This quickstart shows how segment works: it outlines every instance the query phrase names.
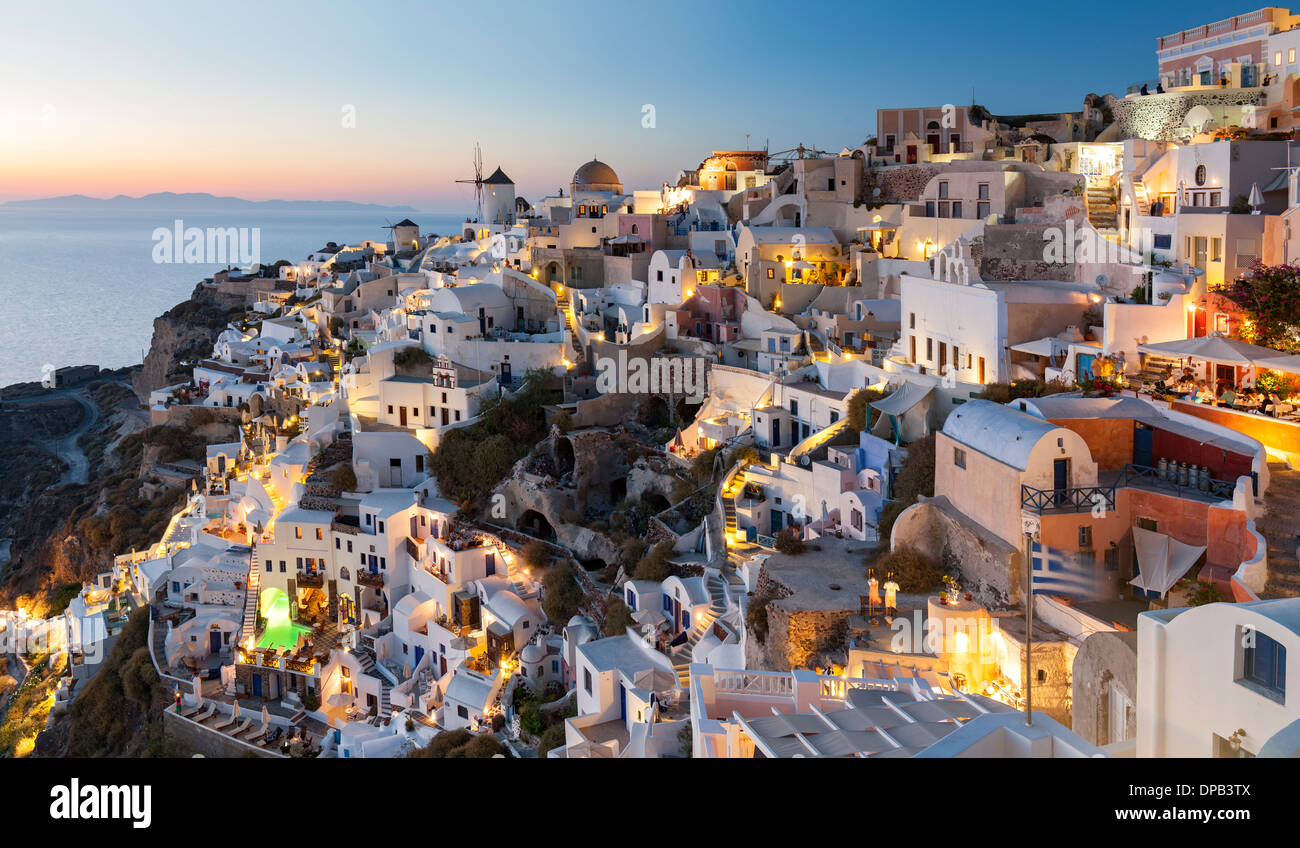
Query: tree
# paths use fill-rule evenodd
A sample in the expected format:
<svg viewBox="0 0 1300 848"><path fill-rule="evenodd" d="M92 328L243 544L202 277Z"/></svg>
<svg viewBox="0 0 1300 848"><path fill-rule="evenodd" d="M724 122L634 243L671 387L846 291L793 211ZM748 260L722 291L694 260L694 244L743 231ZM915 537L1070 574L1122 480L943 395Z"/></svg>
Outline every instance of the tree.
<svg viewBox="0 0 1300 848"><path fill-rule="evenodd" d="M908 452L891 492L893 498L882 511L879 529L880 544L887 548L894 521L903 510L917 502L920 496L934 497L935 441L933 433L912 442L908 447Z"/></svg>
<svg viewBox="0 0 1300 848"><path fill-rule="evenodd" d="M344 463L334 468L330 473L330 481L332 486L339 491L355 492L357 487L357 478L350 463Z"/></svg>
<svg viewBox="0 0 1300 848"><path fill-rule="evenodd" d="M798 555L804 553L807 547L802 537L801 531L796 526L787 526L777 533L774 542L774 547L778 552L789 555Z"/></svg>
<svg viewBox="0 0 1300 848"><path fill-rule="evenodd" d="M575 615L584 596L582 590L577 583L570 565L565 561L548 569L543 579L543 611L551 622L562 625Z"/></svg>
<svg viewBox="0 0 1300 848"><path fill-rule="evenodd" d="M1249 321L1241 330L1241 336L1253 343L1282 350L1300 351L1300 265L1268 266L1259 263L1237 279L1212 289L1235 303L1246 315Z"/></svg>
<svg viewBox="0 0 1300 848"><path fill-rule="evenodd" d="M631 610L619 596L611 596L606 607L606 615L604 625L604 636L615 636L624 634L628 628L634 624Z"/></svg>
<svg viewBox="0 0 1300 848"><path fill-rule="evenodd" d="M944 569L939 563L909 547L900 547L899 549L885 552L869 563L875 568L877 578L882 579L890 573L902 592L916 594L934 591L942 582L945 575Z"/></svg>
<svg viewBox="0 0 1300 848"><path fill-rule="evenodd" d="M856 431L862 431L868 428L869 423L874 423L874 418L879 416L879 412L874 413L872 422L867 421L867 408L868 404L884 397L884 393L879 390L867 388L860 388L852 393L848 400L848 409L849 427Z"/></svg>
<svg viewBox="0 0 1300 848"><path fill-rule="evenodd" d="M674 552L672 543L665 541L657 544L646 554L639 561L633 575L634 579L661 582L672 574L670 559Z"/></svg>

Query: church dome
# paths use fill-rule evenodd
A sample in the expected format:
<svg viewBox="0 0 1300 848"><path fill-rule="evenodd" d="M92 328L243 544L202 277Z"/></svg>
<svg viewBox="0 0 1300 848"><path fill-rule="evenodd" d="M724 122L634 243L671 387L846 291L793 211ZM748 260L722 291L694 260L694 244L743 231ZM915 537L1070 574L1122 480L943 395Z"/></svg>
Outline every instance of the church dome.
<svg viewBox="0 0 1300 848"><path fill-rule="evenodd" d="M613 191L621 191L622 185L618 176L610 166L598 160L594 159L579 167L573 177L574 190Z"/></svg>

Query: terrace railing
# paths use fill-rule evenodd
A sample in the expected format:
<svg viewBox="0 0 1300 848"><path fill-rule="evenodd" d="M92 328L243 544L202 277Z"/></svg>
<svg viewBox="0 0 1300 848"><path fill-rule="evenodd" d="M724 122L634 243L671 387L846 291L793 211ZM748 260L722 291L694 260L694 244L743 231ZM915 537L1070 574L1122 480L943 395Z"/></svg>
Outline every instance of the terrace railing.
<svg viewBox="0 0 1300 848"><path fill-rule="evenodd" d="M1021 487L1021 509L1042 514L1084 512L1103 505L1107 509L1115 509L1115 491L1120 488L1137 487L1167 492L1179 498L1198 500L1219 500L1232 498L1236 488L1235 482L1214 479L1201 475L1196 482L1181 483L1176 472L1172 469L1162 472L1157 468L1129 463L1123 467L1114 481L1108 485L1054 489L1041 489L1025 485Z"/></svg>

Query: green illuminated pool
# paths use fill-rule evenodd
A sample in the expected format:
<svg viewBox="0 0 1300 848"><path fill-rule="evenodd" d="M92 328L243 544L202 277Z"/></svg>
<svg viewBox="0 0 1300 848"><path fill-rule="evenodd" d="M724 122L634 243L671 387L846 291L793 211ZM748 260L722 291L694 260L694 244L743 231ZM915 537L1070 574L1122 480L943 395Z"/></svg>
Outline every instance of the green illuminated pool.
<svg viewBox="0 0 1300 848"><path fill-rule="evenodd" d="M266 621L266 628L257 643L258 648L291 649L296 648L300 634L309 634L313 628L292 622L290 615L290 605L288 597L283 591L277 588L267 588L261 592L259 602L262 614Z"/></svg>

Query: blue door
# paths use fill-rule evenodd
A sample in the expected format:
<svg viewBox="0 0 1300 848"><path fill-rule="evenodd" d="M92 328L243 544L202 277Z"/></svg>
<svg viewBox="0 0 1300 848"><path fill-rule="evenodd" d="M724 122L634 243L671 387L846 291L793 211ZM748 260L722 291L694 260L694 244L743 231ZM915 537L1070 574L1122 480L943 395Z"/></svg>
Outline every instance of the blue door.
<svg viewBox="0 0 1300 848"><path fill-rule="evenodd" d="M619 687L620 695L620 719L625 720L626 716L627 707L626 690L620 681Z"/></svg>
<svg viewBox="0 0 1300 848"><path fill-rule="evenodd" d="M783 528L783 521L784 515L782 511L776 510L771 510L771 534L774 536L780 532Z"/></svg>
<svg viewBox="0 0 1300 848"><path fill-rule="evenodd" d="M421 646L416 645L415 650L415 667L419 665L426 650Z"/></svg>
<svg viewBox="0 0 1300 848"><path fill-rule="evenodd" d="M1068 459L1056 459L1054 462L1054 485L1056 504L1062 504L1066 503L1068 496L1067 492L1068 484Z"/></svg>
<svg viewBox="0 0 1300 848"><path fill-rule="evenodd" d="M496 574L496 562L495 553L489 551L486 555L486 574L490 576Z"/></svg>
<svg viewBox="0 0 1300 848"><path fill-rule="evenodd" d="M1133 460L1134 464L1147 467L1153 467L1153 442L1154 430L1147 428L1137 428L1134 433L1134 445Z"/></svg>
<svg viewBox="0 0 1300 848"><path fill-rule="evenodd" d="M262 678L260 674L252 676L252 689L253 697L260 698L262 694Z"/></svg>
<svg viewBox="0 0 1300 848"><path fill-rule="evenodd" d="M222 642L220 631L209 631L209 638L210 642L209 649L211 654L220 654Z"/></svg>

